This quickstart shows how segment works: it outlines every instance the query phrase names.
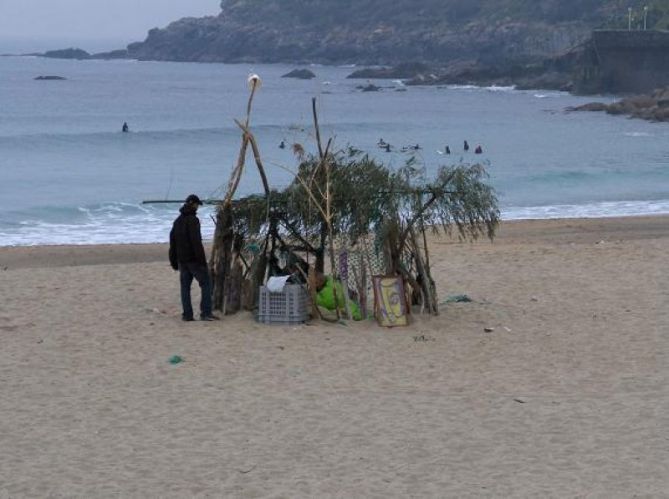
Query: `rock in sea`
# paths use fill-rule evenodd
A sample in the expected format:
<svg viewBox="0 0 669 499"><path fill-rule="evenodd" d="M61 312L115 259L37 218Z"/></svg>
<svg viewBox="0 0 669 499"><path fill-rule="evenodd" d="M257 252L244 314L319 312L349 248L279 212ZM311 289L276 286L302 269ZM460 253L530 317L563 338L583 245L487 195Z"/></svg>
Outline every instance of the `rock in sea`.
<svg viewBox="0 0 669 499"><path fill-rule="evenodd" d="M313 79L316 75L311 71L307 69L296 69L284 75L281 77L286 78L309 79Z"/></svg>

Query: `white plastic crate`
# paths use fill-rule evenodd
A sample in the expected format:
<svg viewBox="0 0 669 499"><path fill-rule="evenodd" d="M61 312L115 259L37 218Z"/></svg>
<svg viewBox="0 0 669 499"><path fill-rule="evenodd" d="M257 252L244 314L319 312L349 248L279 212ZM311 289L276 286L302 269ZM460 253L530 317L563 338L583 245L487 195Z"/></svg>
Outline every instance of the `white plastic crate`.
<svg viewBox="0 0 669 499"><path fill-rule="evenodd" d="M302 285L298 284L286 284L281 292L275 293L270 292L265 285L260 287L258 313L257 318L259 322L267 324L297 324L305 322L309 317L309 299L306 288Z"/></svg>

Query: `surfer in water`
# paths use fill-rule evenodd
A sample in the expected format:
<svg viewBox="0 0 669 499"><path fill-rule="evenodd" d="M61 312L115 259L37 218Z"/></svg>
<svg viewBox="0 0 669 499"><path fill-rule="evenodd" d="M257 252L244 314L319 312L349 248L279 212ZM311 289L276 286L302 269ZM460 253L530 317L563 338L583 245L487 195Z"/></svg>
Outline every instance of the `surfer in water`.
<svg viewBox="0 0 669 499"><path fill-rule="evenodd" d="M464 151L469 151L469 145L466 139L464 142Z"/></svg>
<svg viewBox="0 0 669 499"><path fill-rule="evenodd" d="M279 145L280 150L281 149L285 149L286 145L285 147L285 141L282 140Z"/></svg>
<svg viewBox="0 0 669 499"><path fill-rule="evenodd" d="M129 132L129 127L127 123L128 122L124 122L122 128L122 132L125 133Z"/></svg>
<svg viewBox="0 0 669 499"><path fill-rule="evenodd" d="M475 150L475 154L482 154L483 151L481 145L478 145Z"/></svg>

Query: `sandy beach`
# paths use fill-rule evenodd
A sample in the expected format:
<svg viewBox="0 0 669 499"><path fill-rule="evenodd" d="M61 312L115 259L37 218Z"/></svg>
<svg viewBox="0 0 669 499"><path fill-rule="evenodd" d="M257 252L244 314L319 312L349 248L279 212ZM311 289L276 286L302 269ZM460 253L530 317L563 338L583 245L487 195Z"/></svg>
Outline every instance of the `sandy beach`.
<svg viewBox="0 0 669 499"><path fill-rule="evenodd" d="M461 243L449 238L436 238L431 246L434 275L442 303L450 295L467 294L474 302L442 304L439 317L415 316L410 328L382 329L372 322L337 324L319 322L298 326L262 326L246 312L215 322L181 322L178 279L168 264L166 245L139 245L0 248L0 498L95 497L310 497L577 497L590 498L669 497L669 216L610 219L504 222L494 242ZM174 366L167 361L176 354L185 361Z"/></svg>

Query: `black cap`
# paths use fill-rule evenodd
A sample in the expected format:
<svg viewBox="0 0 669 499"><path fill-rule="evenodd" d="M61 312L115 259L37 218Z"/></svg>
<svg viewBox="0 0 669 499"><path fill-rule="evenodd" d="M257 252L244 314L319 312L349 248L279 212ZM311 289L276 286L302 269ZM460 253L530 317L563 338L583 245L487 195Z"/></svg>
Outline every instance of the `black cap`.
<svg viewBox="0 0 669 499"><path fill-rule="evenodd" d="M188 204L192 204L203 205L203 203L197 195L193 194L191 194L186 198L185 203Z"/></svg>

